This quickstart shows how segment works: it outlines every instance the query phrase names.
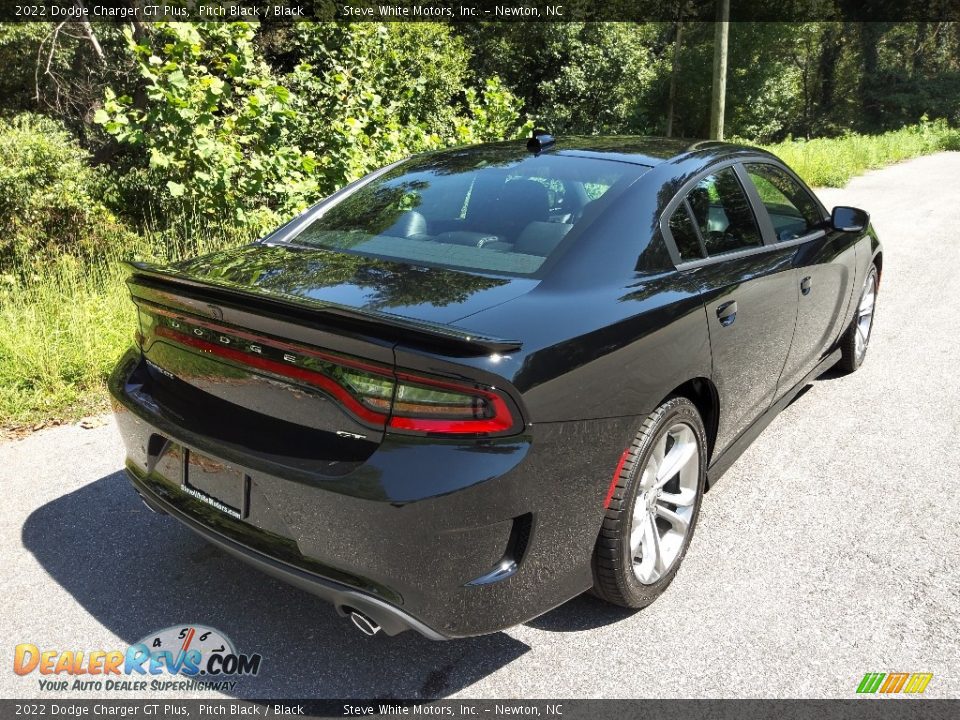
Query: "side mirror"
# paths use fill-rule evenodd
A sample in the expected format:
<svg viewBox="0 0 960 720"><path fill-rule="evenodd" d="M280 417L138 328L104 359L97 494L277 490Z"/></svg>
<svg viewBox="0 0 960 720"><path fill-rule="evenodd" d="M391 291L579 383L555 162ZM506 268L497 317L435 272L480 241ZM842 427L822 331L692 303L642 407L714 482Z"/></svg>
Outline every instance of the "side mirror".
<svg viewBox="0 0 960 720"><path fill-rule="evenodd" d="M868 225L870 220L869 215L866 211L856 208L844 206L838 206L833 208L831 215L831 225L834 230L845 232L862 232Z"/></svg>

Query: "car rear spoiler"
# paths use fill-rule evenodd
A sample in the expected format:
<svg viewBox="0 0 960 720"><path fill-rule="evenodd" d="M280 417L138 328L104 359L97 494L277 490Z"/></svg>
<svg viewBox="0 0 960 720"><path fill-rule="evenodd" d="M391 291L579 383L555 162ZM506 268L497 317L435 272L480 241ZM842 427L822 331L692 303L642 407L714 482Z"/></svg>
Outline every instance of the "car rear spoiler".
<svg viewBox="0 0 960 720"><path fill-rule="evenodd" d="M388 339L431 346L444 354L477 355L517 351L523 344L519 341L478 335L453 326L410 319L387 313L279 293L261 288L254 289L226 281L206 279L202 281L173 269L142 262L126 261L129 274L127 283L133 296L154 303L168 304L177 298L211 301L252 309L258 308L274 313L281 311L292 320L314 323L320 320L328 324L347 326ZM200 308L209 306L201 303Z"/></svg>

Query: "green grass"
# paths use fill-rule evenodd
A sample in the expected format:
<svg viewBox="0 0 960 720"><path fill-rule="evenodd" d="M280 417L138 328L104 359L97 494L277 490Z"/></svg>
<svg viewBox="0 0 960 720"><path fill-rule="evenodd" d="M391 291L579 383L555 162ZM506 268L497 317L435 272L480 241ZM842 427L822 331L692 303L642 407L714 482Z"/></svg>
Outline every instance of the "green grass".
<svg viewBox="0 0 960 720"><path fill-rule="evenodd" d="M47 274L3 292L0 302L0 422L7 427L29 425L49 419L70 419L107 407L102 384L120 350L131 342L135 326L133 307L125 290L119 266L112 264L84 268L65 262Z"/></svg>
<svg viewBox="0 0 960 720"><path fill-rule="evenodd" d="M34 262L31 268L0 268L0 432L26 428L49 422L72 421L86 414L108 409L104 382L117 357L132 343L136 316L123 282L121 256L167 261L211 251L243 241L230 231L198 232L185 228L174 234L149 233L134 247L115 248L84 262L65 256L50 261ZM866 170L944 149L960 150L960 133L939 120L876 136L849 135L833 139L792 140L767 147L795 169L812 186L840 186Z"/></svg>
<svg viewBox="0 0 960 720"><path fill-rule="evenodd" d="M849 134L841 137L806 140L791 140L763 147L779 157L799 174L810 185L816 187L842 187L852 178L870 169L878 168L915 157L943 150L960 150L960 130L950 128L944 120L931 122L924 120L920 124L878 135Z"/></svg>
<svg viewBox="0 0 960 720"><path fill-rule="evenodd" d="M0 433L13 431L51 422L69 421L109 408L104 382L121 353L132 344L137 317L124 282L123 256L166 261L210 251L240 242L235 235L213 232L202 242L171 241L155 233L146 236L136 248L115 249L83 263L67 255L36 265L27 273L0 275L6 284L0 284Z"/></svg>

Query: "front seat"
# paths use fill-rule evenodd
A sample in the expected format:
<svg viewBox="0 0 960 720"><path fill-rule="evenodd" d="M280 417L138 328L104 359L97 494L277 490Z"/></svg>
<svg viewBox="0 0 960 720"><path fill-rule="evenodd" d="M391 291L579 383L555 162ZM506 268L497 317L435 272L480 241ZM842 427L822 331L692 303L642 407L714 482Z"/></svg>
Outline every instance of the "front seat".
<svg viewBox="0 0 960 720"><path fill-rule="evenodd" d="M514 252L546 257L556 248L573 226L569 223L560 223L536 221L529 224L520 234L512 248Z"/></svg>
<svg viewBox="0 0 960 720"><path fill-rule="evenodd" d="M548 189L537 181L526 179L516 179L506 182L501 190L499 200L495 207L496 216L492 219L497 234L509 242L514 242L525 228L532 222L547 222L549 218L550 205Z"/></svg>

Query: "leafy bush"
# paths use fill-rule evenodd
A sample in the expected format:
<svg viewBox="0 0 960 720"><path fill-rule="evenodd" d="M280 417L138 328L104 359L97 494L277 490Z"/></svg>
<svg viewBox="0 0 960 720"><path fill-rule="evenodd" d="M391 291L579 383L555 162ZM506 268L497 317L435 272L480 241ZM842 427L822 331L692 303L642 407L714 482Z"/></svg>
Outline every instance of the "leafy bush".
<svg viewBox="0 0 960 720"><path fill-rule="evenodd" d="M0 121L0 270L9 282L11 277L28 273L55 254L66 253L86 258L123 243L130 236L98 198L103 177L88 165L88 153L78 145L58 122L38 115L21 114L8 121Z"/></svg>
<svg viewBox="0 0 960 720"><path fill-rule="evenodd" d="M152 180L166 201L159 207L178 208L176 214L193 214L215 221L227 220L264 229L277 222L279 214L284 216L306 206L318 193L312 174L317 163L311 152L301 152L292 141L295 113L290 91L274 79L256 51L253 26L248 23L156 23L140 44L128 33L129 47L145 85L146 104L107 89L105 107L98 111L94 119L119 141L143 148L149 160L148 180Z"/></svg>
<svg viewBox="0 0 960 720"><path fill-rule="evenodd" d="M107 90L105 106L94 117L115 139L141 149L148 159L148 168L135 168L123 181L153 188L153 205L145 211L162 225L171 218L191 217L203 222L230 223L258 233L352 180L403 156L426 150L518 135L528 128L519 122L519 101L493 77L479 90L466 86L466 48L442 25L303 23L293 27L288 52L299 58L294 70L279 80L266 65L254 41L255 29L250 23L156 23L140 43L128 34L129 46L145 86L145 102Z"/></svg>
<svg viewBox="0 0 960 720"><path fill-rule="evenodd" d="M375 169L410 154L453 145L507 139L529 133L530 125L522 122L519 114L520 102L495 76L487 78L479 91L467 81L467 50L446 24L301 23L292 39L300 61L287 81L296 94L299 143L318 157L318 180L323 195Z"/></svg>

